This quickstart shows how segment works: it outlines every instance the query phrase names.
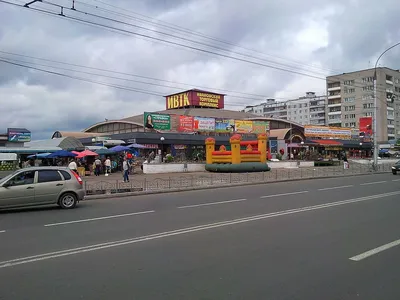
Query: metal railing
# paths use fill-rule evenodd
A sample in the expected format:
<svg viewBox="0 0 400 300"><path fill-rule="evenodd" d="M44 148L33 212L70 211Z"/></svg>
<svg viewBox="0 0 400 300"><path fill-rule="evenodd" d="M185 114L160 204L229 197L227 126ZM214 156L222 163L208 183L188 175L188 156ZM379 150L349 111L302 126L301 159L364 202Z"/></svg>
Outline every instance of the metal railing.
<svg viewBox="0 0 400 300"><path fill-rule="evenodd" d="M164 191L167 190L180 190L200 188L230 186L248 184L252 184L273 182L291 180L308 179L330 177L336 177L352 175L391 172L391 164L381 164L371 168L371 164L352 164L349 169L344 169L343 166L337 167L321 167L307 168L285 169L273 169L267 172L243 173L225 173L191 174L176 176L171 175L169 178L135 179L126 183L121 180L109 181L96 181L98 182L85 181L84 183L87 195L112 194L123 193Z"/></svg>

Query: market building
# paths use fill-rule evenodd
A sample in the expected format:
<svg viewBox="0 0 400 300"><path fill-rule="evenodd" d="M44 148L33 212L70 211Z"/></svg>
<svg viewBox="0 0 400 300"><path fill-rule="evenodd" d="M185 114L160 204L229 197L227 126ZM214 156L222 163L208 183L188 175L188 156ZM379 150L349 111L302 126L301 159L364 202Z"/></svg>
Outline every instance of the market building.
<svg viewBox="0 0 400 300"><path fill-rule="evenodd" d="M142 114L117 120L106 120L92 125L81 132L69 132L55 131L52 138L74 137L78 139L86 146L99 146L106 147L118 144L138 144L143 149L150 151L156 150L166 152L186 152L186 154L204 148L204 141L207 136L214 136L217 145L227 144L232 133L240 133L244 140L252 140L260 133L267 132L269 136L268 145L271 154L284 153L283 158L289 158L291 153L300 153L311 147L327 156L335 156L340 152L367 157L371 155L371 145L370 140L360 140L359 132L349 128L340 128L312 125L302 125L293 121L277 118L261 116L257 114L243 111L225 110L224 95L196 89L165 96L165 110L154 112L146 112Z"/></svg>

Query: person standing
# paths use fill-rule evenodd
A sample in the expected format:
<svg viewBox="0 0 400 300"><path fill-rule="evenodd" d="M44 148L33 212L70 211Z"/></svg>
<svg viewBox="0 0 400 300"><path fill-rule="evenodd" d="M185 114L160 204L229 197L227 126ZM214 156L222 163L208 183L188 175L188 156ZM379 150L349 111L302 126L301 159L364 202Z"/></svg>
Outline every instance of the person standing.
<svg viewBox="0 0 400 300"><path fill-rule="evenodd" d="M109 157L108 156L105 162L106 173L105 174L106 176L110 175L108 174L111 173L111 161Z"/></svg>
<svg viewBox="0 0 400 300"><path fill-rule="evenodd" d="M74 159L71 159L70 164L69 162L68 168L72 170L73 171L78 174L77 169L77 165Z"/></svg>
<svg viewBox="0 0 400 300"><path fill-rule="evenodd" d="M124 182L129 182L129 164L126 158L124 158L123 165L123 176Z"/></svg>
<svg viewBox="0 0 400 300"><path fill-rule="evenodd" d="M100 159L98 158L96 158L94 163L95 165L95 176L100 176L101 170L101 164L102 164Z"/></svg>

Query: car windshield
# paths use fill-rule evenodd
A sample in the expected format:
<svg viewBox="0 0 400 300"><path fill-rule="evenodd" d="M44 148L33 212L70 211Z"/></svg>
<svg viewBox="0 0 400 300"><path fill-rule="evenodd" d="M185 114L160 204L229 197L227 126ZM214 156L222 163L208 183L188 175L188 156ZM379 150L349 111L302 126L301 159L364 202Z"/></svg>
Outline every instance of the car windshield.
<svg viewBox="0 0 400 300"><path fill-rule="evenodd" d="M12 172L14 173L8 175L5 177L0 179L0 185L7 181L8 180L16 174L16 172Z"/></svg>

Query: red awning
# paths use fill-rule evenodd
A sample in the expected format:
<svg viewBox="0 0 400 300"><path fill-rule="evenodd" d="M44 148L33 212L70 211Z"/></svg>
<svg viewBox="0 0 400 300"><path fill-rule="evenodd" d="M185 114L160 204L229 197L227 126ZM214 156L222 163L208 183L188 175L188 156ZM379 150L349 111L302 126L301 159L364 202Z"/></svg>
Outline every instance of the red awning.
<svg viewBox="0 0 400 300"><path fill-rule="evenodd" d="M312 142L316 143L323 146L342 146L343 144L341 142L333 140L312 140Z"/></svg>

